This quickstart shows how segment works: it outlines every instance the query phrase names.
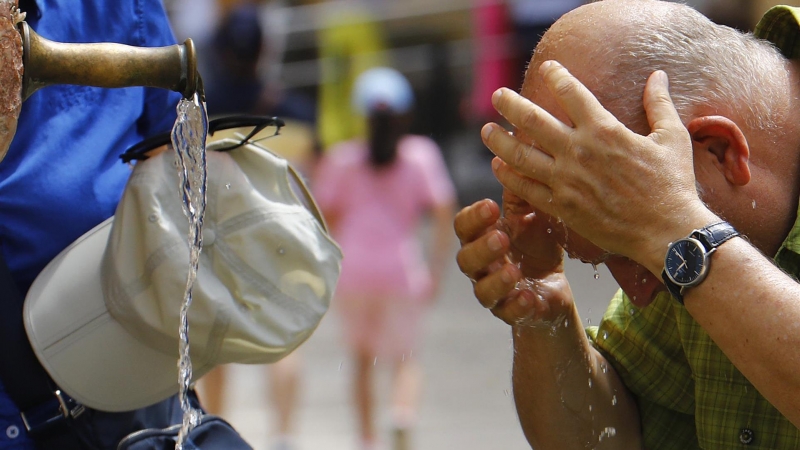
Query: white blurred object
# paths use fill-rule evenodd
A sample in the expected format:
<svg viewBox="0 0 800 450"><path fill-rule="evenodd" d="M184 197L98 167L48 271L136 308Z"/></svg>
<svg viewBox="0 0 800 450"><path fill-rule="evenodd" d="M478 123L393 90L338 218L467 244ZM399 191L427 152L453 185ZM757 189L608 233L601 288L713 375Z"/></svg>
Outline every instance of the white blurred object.
<svg viewBox="0 0 800 450"><path fill-rule="evenodd" d="M190 37L200 48L208 43L213 35L219 21L220 15L219 3L215 0L164 0L164 1L176 39L181 42Z"/></svg>

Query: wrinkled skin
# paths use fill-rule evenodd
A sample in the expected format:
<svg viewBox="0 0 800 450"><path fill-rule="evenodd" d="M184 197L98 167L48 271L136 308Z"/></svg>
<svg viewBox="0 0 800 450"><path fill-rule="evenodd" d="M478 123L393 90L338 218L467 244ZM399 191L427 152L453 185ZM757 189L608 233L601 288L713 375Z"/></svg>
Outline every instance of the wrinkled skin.
<svg viewBox="0 0 800 450"><path fill-rule="evenodd" d="M19 11L16 5L16 1L0 0L0 162L4 158L15 134L22 101L21 97L23 68L22 59L23 50L21 37L16 25L24 19L24 14Z"/></svg>

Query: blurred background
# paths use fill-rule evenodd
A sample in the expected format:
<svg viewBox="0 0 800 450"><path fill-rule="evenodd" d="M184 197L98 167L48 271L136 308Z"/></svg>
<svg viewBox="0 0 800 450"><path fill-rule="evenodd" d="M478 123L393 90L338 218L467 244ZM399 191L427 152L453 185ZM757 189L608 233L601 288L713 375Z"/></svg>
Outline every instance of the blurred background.
<svg viewBox="0 0 800 450"><path fill-rule="evenodd" d="M416 100L411 132L432 138L440 149L461 207L486 197L498 199L501 191L490 170L491 153L480 143L479 128L487 121L498 121L489 102L491 92L501 86L519 88L526 63L539 36L561 14L585 2L578 0L336 0L326 1L164 0L179 41L191 37L197 45L210 116L243 113L280 116L288 122L282 133L263 144L290 159L312 182L315 163L334 144L365 135L365 121L350 105L353 82L360 72L375 66L390 66L402 72L411 84ZM529 449L517 423L510 383L511 354L509 329L476 303L469 281L457 271L454 247L433 307L424 320L420 354L412 355L423 363L424 385L419 414L409 449ZM298 350L288 385L272 383L283 375L264 367L232 366L201 390L201 398L242 432L257 449L359 449L358 430L350 393L352 367L338 318L329 313L313 336ZM597 324L617 285L602 266L597 280L592 267L569 261L568 267L578 305L588 324ZM749 32L768 8L779 3L800 6L800 1L744 0L690 0L686 2L717 22ZM389 400L389 371L377 359L376 402L385 405ZM388 408L376 409L382 444L390 444ZM431 239L429 227L422 227L420 239ZM277 407L282 401L291 403L288 414Z"/></svg>

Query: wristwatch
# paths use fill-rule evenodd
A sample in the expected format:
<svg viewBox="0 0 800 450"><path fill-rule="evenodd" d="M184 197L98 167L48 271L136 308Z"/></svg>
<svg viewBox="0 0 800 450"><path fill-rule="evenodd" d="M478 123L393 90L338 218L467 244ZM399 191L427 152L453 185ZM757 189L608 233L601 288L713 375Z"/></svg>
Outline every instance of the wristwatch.
<svg viewBox="0 0 800 450"><path fill-rule="evenodd" d="M687 237L676 241L669 244L662 274L662 278L670 293L683 305L683 293L689 288L699 285L707 275L710 263L709 256L723 243L734 237L739 236L739 232L727 222L719 222L694 231Z"/></svg>

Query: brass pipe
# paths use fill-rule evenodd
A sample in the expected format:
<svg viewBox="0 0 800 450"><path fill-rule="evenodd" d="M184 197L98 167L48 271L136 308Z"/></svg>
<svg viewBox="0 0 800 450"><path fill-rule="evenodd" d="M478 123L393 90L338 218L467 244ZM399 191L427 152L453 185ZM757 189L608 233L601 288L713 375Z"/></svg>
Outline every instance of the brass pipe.
<svg viewBox="0 0 800 450"><path fill-rule="evenodd" d="M49 40L40 36L24 21L19 24L23 45L23 72L22 97L23 101L40 88L54 84L68 84L112 88L139 86L162 88L179 92L186 98L192 97L198 89L197 59L194 44L190 38L183 43L170 46L145 48L113 43L62 43Z"/></svg>

